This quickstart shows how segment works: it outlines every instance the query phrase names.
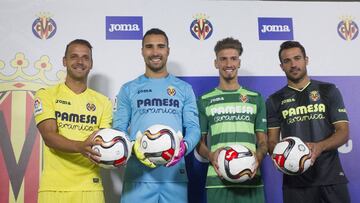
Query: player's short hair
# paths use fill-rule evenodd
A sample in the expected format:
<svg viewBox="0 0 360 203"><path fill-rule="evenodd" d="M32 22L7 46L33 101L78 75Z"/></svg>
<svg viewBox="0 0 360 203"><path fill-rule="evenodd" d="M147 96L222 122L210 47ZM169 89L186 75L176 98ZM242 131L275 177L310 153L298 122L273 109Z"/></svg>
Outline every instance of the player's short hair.
<svg viewBox="0 0 360 203"><path fill-rule="evenodd" d="M302 53L304 58L306 57L306 52L304 47L297 41L287 41L283 42L280 46L279 54L278 52L280 62L282 63L281 56L281 52L284 50L292 48L298 48L300 49Z"/></svg>
<svg viewBox="0 0 360 203"><path fill-rule="evenodd" d="M151 35L162 35L164 36L166 41L167 47L169 47L169 41L167 36L165 32L158 28L153 28L149 30L145 33L145 34L142 39L142 47L144 47L144 40L146 36Z"/></svg>
<svg viewBox="0 0 360 203"><path fill-rule="evenodd" d="M231 37L228 37L218 41L215 46L214 49L216 55L218 55L219 52L224 49L234 49L238 51L240 57L242 55L243 49L242 45L240 41Z"/></svg>
<svg viewBox="0 0 360 203"><path fill-rule="evenodd" d="M66 55L70 46L74 44L80 44L86 46L90 49L90 53L92 54L92 45L87 40L81 39L76 39L67 44L64 57L66 57Z"/></svg>

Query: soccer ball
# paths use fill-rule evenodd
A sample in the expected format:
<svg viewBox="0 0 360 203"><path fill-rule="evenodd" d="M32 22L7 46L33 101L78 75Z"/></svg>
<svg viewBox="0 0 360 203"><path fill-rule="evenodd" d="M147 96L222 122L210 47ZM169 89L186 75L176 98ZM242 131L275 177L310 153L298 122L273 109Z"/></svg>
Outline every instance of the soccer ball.
<svg viewBox="0 0 360 203"><path fill-rule="evenodd" d="M108 129L102 129L97 132L93 139L100 143L91 148L101 154L99 166L104 167L102 168L110 169L125 165L130 157L131 153L131 149L132 145L128 137L124 132L112 129L106 128Z"/></svg>
<svg viewBox="0 0 360 203"><path fill-rule="evenodd" d="M277 168L284 173L290 175L297 175L302 173L306 171L310 167L311 161L310 159L311 153L309 149L305 143L301 139L297 137L286 137L279 142L275 147L272 156L272 158Z"/></svg>
<svg viewBox="0 0 360 203"><path fill-rule="evenodd" d="M144 156L150 161L156 165L163 165L171 161L174 156L178 153L180 146L180 142L182 138L182 135L180 131L177 134L171 127L157 124L151 126L142 133L139 131L136 137L141 137L139 150L144 153Z"/></svg>
<svg viewBox="0 0 360 203"><path fill-rule="evenodd" d="M251 150L244 146L240 144L236 144L234 145L228 146L221 150L218 156L218 162L219 170L224 179L230 182L236 183L240 183L250 179L251 175L255 171L256 163L256 159L254 154Z"/></svg>

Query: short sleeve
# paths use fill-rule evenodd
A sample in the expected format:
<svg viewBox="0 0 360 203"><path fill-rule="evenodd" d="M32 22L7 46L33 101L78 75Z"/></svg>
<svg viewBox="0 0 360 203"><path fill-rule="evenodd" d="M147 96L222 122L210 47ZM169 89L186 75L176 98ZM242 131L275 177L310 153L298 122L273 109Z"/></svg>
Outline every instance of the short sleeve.
<svg viewBox="0 0 360 203"><path fill-rule="evenodd" d="M105 105L104 108L104 112L102 114L101 121L99 127L100 128L109 128L111 127L112 119L112 104L110 100L108 98L104 104Z"/></svg>
<svg viewBox="0 0 360 203"><path fill-rule="evenodd" d="M53 98L49 93L47 90L42 88L36 92L34 102L34 113L36 125L43 121L47 119L55 119L55 113L54 104L52 100Z"/></svg>
<svg viewBox="0 0 360 203"><path fill-rule="evenodd" d="M339 90L336 86L332 86L332 87L330 90L328 99L330 100L330 106L329 104L330 112L330 121L333 123L341 121L348 121L348 118L345 106L343 100L342 96Z"/></svg>
<svg viewBox="0 0 360 203"><path fill-rule="evenodd" d="M266 102L267 120L267 124L268 128L276 128L280 127L280 123L281 121L279 116L281 115L278 112L278 107L276 107L280 104L276 104L272 98L270 97L269 97Z"/></svg>
<svg viewBox="0 0 360 203"><path fill-rule="evenodd" d="M255 131L258 132L262 132L266 133L267 131L267 125L266 112L266 108L265 103L261 95L259 94L258 98L257 107L257 111L255 127Z"/></svg>
<svg viewBox="0 0 360 203"><path fill-rule="evenodd" d="M201 134L207 134L208 132L208 119L206 115L206 111L201 99L200 97L197 103L199 114L199 122L200 126Z"/></svg>

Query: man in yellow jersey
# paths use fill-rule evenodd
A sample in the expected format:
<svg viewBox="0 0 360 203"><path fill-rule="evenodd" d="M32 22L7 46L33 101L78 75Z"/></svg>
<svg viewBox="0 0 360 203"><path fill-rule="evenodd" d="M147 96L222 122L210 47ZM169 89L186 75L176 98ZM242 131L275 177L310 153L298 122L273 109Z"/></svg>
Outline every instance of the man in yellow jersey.
<svg viewBox="0 0 360 203"><path fill-rule="evenodd" d="M90 160L92 158L97 160L98 153L92 150L91 146L95 144L92 138L96 131L102 128L107 128L111 126L112 114L112 105L109 99L103 95L87 87L87 77L92 67L93 62L92 57L92 47L88 41L80 39L76 39L68 44L63 59L63 64L67 70L67 74L65 82L45 89L41 89L36 93L34 105L34 111L36 123L39 130L45 143L44 152L44 161L43 172L40 184L38 198L38 202L85 203L95 203L104 202L103 189L98 166Z"/></svg>

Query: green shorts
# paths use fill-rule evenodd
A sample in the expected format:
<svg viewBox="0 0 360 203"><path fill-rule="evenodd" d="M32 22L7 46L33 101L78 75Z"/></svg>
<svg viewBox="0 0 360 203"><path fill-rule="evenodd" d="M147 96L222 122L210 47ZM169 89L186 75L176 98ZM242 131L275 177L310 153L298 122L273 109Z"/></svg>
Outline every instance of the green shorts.
<svg viewBox="0 0 360 203"><path fill-rule="evenodd" d="M103 191L69 191L71 192L65 191L40 191L38 194L38 203L104 203L105 201Z"/></svg>
<svg viewBox="0 0 360 203"><path fill-rule="evenodd" d="M265 201L264 195L264 191L263 187L249 188L241 188L237 187L235 188L208 188L207 191L207 202L210 203L217 203L221 202L228 203L264 203Z"/></svg>

